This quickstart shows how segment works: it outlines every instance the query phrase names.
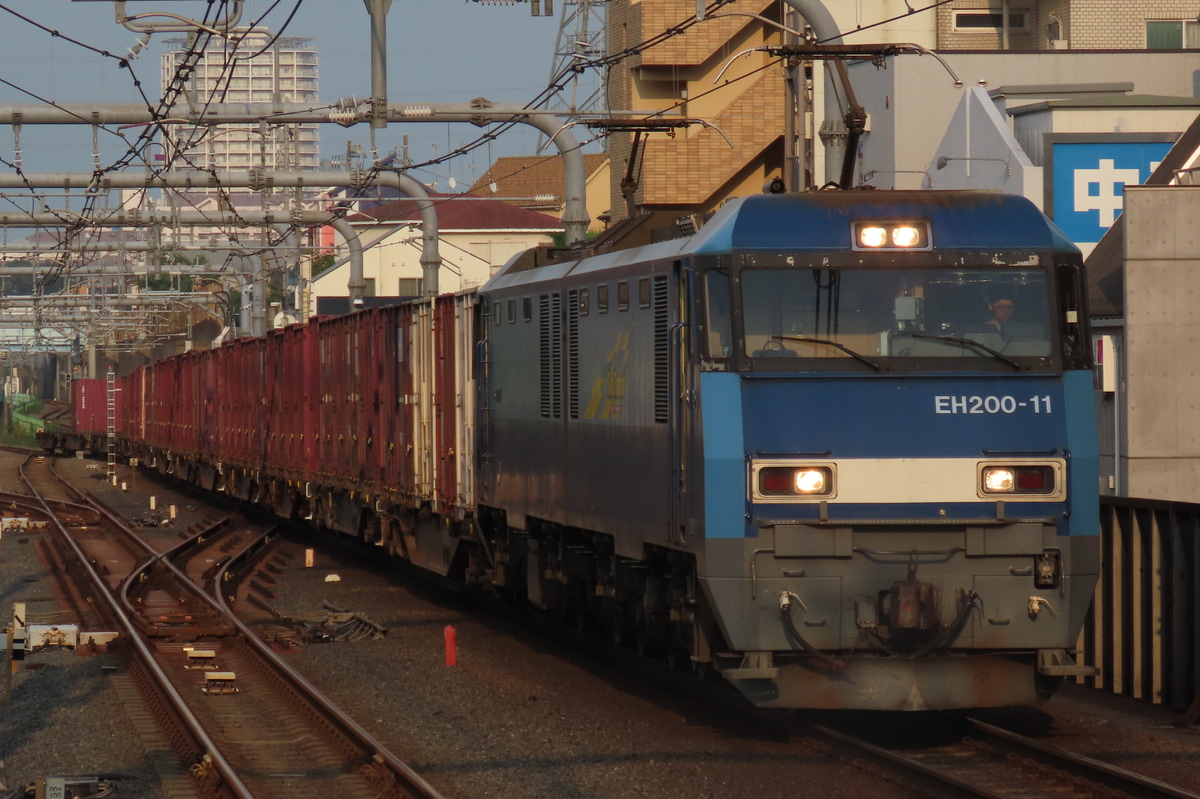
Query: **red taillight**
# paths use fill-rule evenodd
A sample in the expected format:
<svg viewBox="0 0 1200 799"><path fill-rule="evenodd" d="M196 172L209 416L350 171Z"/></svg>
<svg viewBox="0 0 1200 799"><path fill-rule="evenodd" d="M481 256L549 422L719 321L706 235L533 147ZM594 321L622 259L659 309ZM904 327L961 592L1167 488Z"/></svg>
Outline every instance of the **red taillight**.
<svg viewBox="0 0 1200 799"><path fill-rule="evenodd" d="M1052 487L1048 485L1049 469L1042 467L1033 467L1031 468L1018 468L1016 475L1016 484L1019 492L1043 492Z"/></svg>
<svg viewBox="0 0 1200 799"><path fill-rule="evenodd" d="M794 480L792 469L766 469L761 472L761 490L765 493L792 493Z"/></svg>

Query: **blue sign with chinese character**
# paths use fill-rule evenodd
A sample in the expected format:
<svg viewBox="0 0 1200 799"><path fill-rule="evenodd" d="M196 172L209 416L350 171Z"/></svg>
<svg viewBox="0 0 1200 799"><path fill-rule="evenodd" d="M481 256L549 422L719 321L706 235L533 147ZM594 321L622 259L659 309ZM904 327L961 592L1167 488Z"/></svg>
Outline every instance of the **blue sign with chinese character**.
<svg viewBox="0 0 1200 799"><path fill-rule="evenodd" d="M1074 242L1096 244L1122 211L1125 184L1142 185L1173 145L1169 142L1119 140L1082 143L1053 142L1053 220Z"/></svg>

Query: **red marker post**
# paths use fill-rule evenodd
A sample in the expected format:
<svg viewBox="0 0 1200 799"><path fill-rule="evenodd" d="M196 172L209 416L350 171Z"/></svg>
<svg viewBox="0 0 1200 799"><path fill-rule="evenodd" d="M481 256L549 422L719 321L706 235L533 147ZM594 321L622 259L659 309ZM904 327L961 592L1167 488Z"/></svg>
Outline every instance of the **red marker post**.
<svg viewBox="0 0 1200 799"><path fill-rule="evenodd" d="M451 667L456 666L457 662L456 631L453 625L447 625L444 629L445 651L445 658L446 666Z"/></svg>

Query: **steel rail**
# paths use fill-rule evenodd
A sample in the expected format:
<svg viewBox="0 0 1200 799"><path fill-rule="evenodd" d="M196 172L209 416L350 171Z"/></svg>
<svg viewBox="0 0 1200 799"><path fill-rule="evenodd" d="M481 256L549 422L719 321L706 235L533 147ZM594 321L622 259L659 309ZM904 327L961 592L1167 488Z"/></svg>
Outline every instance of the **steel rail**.
<svg viewBox="0 0 1200 799"><path fill-rule="evenodd" d="M1080 755L1056 748L968 717L979 737L963 739L962 743L972 746L982 754L1006 759L1007 764L1022 767L1029 776L1053 778L1059 786L1068 778L1075 792L1090 796L1125 797L1132 799L1200 799L1200 795L1136 773ZM801 722L797 725L807 729L810 742L833 741L878 766L912 775L922 786L935 789L939 794L986 799L1007 799L1017 793L1023 796L1037 795L1026 786L1010 792L996 791L984 784L959 777L936 765L929 765L919 758L903 754L826 726ZM1057 787L1051 785L1046 794L1058 793Z"/></svg>
<svg viewBox="0 0 1200 799"><path fill-rule="evenodd" d="M49 520L57 529L97 589L106 597L116 621L123 627L126 637L144 667L152 676L161 691L166 694L189 733L201 747L228 789L227 794L238 799L254 799L249 790L209 736L161 667L157 664L148 646L135 632L135 628L132 621L115 600L104 579L96 572L82 548L75 542L50 508L49 504L26 477L22 465L21 476L34 496L42 505Z"/></svg>
<svg viewBox="0 0 1200 799"><path fill-rule="evenodd" d="M442 794L409 766L393 754L367 731L330 701L313 685L277 655L233 612L221 587L228 579L232 569L252 553L254 545L249 545L230 556L230 560L214 574L211 588L217 604L223 608L231 621L241 632L241 642L256 651L259 656L271 663L280 674L316 703L325 716L343 728L340 733L370 750L372 761L387 768L398 782L398 787L405 792L401 795L415 799L445 799Z"/></svg>
<svg viewBox="0 0 1200 799"><path fill-rule="evenodd" d="M445 799L441 793L339 708L265 644L233 611L222 588L235 566L267 544L272 537L269 532L248 541L237 552L231 553L225 565L214 573L211 586L206 590L199 590L196 595L224 616L240 634L238 638L288 686L308 699L325 718L336 725L338 734L367 751L372 761L388 769L405 799ZM187 548L192 542L186 540L166 553L154 553L156 559L186 585L195 585L190 577L171 561L170 555ZM97 502L97 507L115 524L124 527L111 511Z"/></svg>
<svg viewBox="0 0 1200 799"><path fill-rule="evenodd" d="M1037 760L1058 767L1065 767L1075 771L1091 772L1098 776L1092 781L1101 783L1109 789L1118 790L1130 796L1145 799L1200 799L1200 794L1180 788L1146 776L1049 745L969 717L969 722L986 737L991 737L1010 745L1014 749L1032 750L1038 754Z"/></svg>

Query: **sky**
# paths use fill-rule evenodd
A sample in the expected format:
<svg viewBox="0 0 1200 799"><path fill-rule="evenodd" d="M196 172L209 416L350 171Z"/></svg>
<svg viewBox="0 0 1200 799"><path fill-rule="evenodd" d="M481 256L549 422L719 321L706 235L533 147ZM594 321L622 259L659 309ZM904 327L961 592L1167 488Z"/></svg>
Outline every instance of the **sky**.
<svg viewBox="0 0 1200 799"><path fill-rule="evenodd" d="M389 103L464 103L480 96L499 103L530 103L548 84L554 61L562 3L554 4L554 16L531 17L529 3L478 3L465 0L393 0L387 19ZM117 23L112 0L0 0L0 104L141 104L135 79L151 99L159 97L159 57L169 49L164 40L183 34L157 32L125 71L115 58L97 54L91 48L124 57L141 36ZM343 97L370 98L370 18L364 0L246 0L242 24L252 21L282 35L310 38L320 57L320 101L331 103ZM24 171L91 172L95 165L92 131L86 126L23 126L19 136L19 156ZM483 130L470 124L427 123L391 124L376 133L375 146L381 155L402 147L407 134L407 154L415 163L435 158L476 139ZM414 176L446 192L453 177L461 191L497 157L536 153L540 135L528 126L518 124L488 146ZM203 20L208 3L200 0L128 0L124 12L131 16L159 12ZM370 127L362 123L349 128L329 124L320 127L321 150L324 157L344 153L350 140L370 151ZM128 146L113 135L99 135L100 165L109 165L123 154ZM12 164L18 156L17 139L12 130L0 129L0 157ZM167 22L160 16L146 22Z"/></svg>

